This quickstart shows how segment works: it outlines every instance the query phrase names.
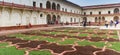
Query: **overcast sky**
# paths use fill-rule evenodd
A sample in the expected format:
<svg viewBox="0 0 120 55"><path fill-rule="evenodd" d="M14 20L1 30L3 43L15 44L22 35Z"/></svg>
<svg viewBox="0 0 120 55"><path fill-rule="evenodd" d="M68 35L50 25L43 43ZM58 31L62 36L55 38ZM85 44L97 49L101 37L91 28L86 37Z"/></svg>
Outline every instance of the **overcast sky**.
<svg viewBox="0 0 120 55"><path fill-rule="evenodd" d="M96 5L107 4L120 3L120 0L68 0L70 1L81 6L85 6Z"/></svg>

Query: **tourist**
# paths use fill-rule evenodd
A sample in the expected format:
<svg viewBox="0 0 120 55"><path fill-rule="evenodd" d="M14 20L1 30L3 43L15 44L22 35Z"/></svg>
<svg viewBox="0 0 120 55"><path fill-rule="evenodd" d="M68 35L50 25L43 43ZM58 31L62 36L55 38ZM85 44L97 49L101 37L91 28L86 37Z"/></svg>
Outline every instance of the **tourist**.
<svg viewBox="0 0 120 55"><path fill-rule="evenodd" d="M86 26L87 21L83 21L82 24L83 22L83 27L87 27Z"/></svg>
<svg viewBox="0 0 120 55"><path fill-rule="evenodd" d="M112 27L114 22L113 21L112 19L110 22L110 26Z"/></svg>
<svg viewBox="0 0 120 55"><path fill-rule="evenodd" d="M105 21L105 25L107 29L108 28L109 22L107 21Z"/></svg>
<svg viewBox="0 0 120 55"><path fill-rule="evenodd" d="M118 23L119 25L119 21L117 19L115 22L115 26L116 28Z"/></svg>

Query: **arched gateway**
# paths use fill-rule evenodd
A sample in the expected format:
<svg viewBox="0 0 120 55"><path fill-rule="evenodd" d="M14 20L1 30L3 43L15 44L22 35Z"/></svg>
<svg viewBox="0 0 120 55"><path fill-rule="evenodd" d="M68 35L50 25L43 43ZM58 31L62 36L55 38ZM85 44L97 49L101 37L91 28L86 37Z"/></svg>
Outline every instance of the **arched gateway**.
<svg viewBox="0 0 120 55"><path fill-rule="evenodd" d="M46 7L47 9L51 9L51 4L48 0L46 3Z"/></svg>
<svg viewBox="0 0 120 55"><path fill-rule="evenodd" d="M51 15L49 13L47 16L47 24L51 24Z"/></svg>
<svg viewBox="0 0 120 55"><path fill-rule="evenodd" d="M61 19L60 15L56 16L57 15L52 15L52 16L49 14L48 13L46 20L47 18L47 24L49 25L50 24L54 24L52 25L56 24L60 24L61 20Z"/></svg>
<svg viewBox="0 0 120 55"><path fill-rule="evenodd" d="M53 15L52 20L52 24L56 24L56 17L57 16Z"/></svg>

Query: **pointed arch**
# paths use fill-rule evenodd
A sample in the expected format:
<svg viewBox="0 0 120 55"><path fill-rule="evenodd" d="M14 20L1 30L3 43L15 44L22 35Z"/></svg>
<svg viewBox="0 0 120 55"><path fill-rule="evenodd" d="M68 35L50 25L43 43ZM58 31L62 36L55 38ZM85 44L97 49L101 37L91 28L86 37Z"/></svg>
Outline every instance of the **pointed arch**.
<svg viewBox="0 0 120 55"><path fill-rule="evenodd" d="M55 24L56 20L56 16L54 15L53 14L52 19L53 24Z"/></svg>
<svg viewBox="0 0 120 55"><path fill-rule="evenodd" d="M95 18L95 22L99 21L98 20L96 16Z"/></svg>
<svg viewBox="0 0 120 55"><path fill-rule="evenodd" d="M60 10L60 4L57 4L57 10Z"/></svg>
<svg viewBox="0 0 120 55"><path fill-rule="evenodd" d="M99 22L101 22L101 17L99 17Z"/></svg>
<svg viewBox="0 0 120 55"><path fill-rule="evenodd" d="M51 9L51 5L50 1L47 1L46 3L46 7L47 9Z"/></svg>
<svg viewBox="0 0 120 55"><path fill-rule="evenodd" d="M56 10L56 4L54 3L52 3L52 9L55 10Z"/></svg>
<svg viewBox="0 0 120 55"><path fill-rule="evenodd" d="M105 17L102 17L102 22L106 21L105 20Z"/></svg>
<svg viewBox="0 0 120 55"><path fill-rule="evenodd" d="M115 8L114 11L114 13L119 13L119 9L117 8Z"/></svg>
<svg viewBox="0 0 120 55"><path fill-rule="evenodd" d="M51 24L51 15L49 13L47 16L47 24Z"/></svg>

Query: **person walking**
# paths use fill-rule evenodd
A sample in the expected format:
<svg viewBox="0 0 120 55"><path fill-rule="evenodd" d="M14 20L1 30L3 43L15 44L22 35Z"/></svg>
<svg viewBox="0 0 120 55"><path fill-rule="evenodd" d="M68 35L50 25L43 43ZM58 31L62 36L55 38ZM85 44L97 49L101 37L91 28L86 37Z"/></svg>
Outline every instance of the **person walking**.
<svg viewBox="0 0 120 55"><path fill-rule="evenodd" d="M105 21L105 25L107 29L108 28L109 22L107 21Z"/></svg>
<svg viewBox="0 0 120 55"><path fill-rule="evenodd" d="M83 27L86 27L87 23L86 25L87 21L83 21Z"/></svg>
<svg viewBox="0 0 120 55"><path fill-rule="evenodd" d="M116 28L118 23L119 25L119 21L117 19L115 22L115 26Z"/></svg>
<svg viewBox="0 0 120 55"><path fill-rule="evenodd" d="M113 21L112 19L110 22L110 27L112 27L114 22Z"/></svg>

